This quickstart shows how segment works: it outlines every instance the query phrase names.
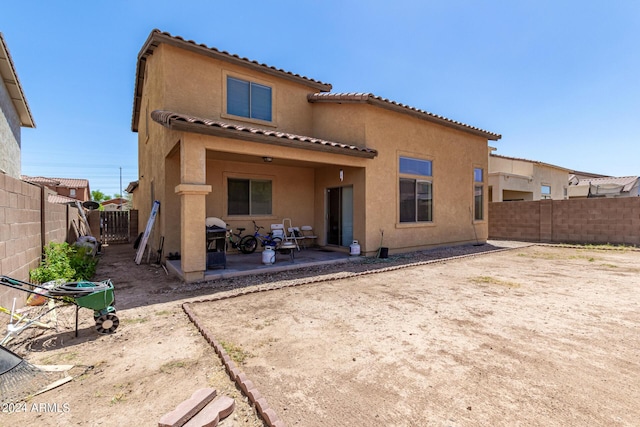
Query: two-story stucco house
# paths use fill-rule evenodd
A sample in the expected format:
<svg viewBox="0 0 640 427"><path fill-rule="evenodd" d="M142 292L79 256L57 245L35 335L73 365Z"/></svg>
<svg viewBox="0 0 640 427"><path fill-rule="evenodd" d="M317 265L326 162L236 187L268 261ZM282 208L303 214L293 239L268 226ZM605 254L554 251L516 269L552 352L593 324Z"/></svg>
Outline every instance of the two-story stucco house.
<svg viewBox="0 0 640 427"><path fill-rule="evenodd" d="M49 197L49 202L54 203L60 203L65 204L77 200L82 202L91 200L91 195L89 183L88 179L68 178L33 177L31 176L21 175L22 180L43 186L44 186L56 192L58 197Z"/></svg>
<svg viewBox="0 0 640 427"><path fill-rule="evenodd" d="M489 157L489 169L488 178L490 202L515 201L529 201L549 199L558 200L566 199L570 170L562 167L537 161L499 155L491 153Z"/></svg>
<svg viewBox="0 0 640 427"><path fill-rule="evenodd" d="M268 229L269 225L290 217L295 225L312 224L319 246L347 251L353 240L358 240L364 255L375 255L382 237L391 254L444 245L463 244L487 239L487 198L488 140L498 140L500 135L366 93L331 93L332 85L154 30L141 48L137 61L132 128L139 136L139 178L134 207L140 211L141 227L147 222L154 199L161 203L150 242L154 246L163 235L165 253L180 251L182 272L186 281L202 280L206 268L205 217L219 217L233 228L245 227L251 232L252 220Z"/></svg>
<svg viewBox="0 0 640 427"><path fill-rule="evenodd" d="M21 169L21 127L35 128L35 124L21 86L5 40L0 32L0 174L6 174L19 180Z"/></svg>

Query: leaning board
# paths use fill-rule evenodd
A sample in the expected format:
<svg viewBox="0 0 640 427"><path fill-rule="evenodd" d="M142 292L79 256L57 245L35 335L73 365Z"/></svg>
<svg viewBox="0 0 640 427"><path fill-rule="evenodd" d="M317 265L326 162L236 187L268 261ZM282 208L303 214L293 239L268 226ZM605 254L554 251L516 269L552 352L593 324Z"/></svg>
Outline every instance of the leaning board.
<svg viewBox="0 0 640 427"><path fill-rule="evenodd" d="M145 230L142 237L135 259L135 263L139 265L142 259L145 249L147 245L148 239L153 227L154 223L160 204L158 200L154 201L150 216Z"/></svg>

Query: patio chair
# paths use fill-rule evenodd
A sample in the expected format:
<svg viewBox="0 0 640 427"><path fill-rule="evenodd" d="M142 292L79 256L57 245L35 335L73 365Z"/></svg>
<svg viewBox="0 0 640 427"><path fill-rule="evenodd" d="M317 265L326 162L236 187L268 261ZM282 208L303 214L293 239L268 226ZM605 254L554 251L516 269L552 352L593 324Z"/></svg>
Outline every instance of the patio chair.
<svg viewBox="0 0 640 427"><path fill-rule="evenodd" d="M300 228L302 235L305 239L305 248L306 246L306 242L307 240L311 241L311 246L317 238L317 234L316 236L313 230L312 226L306 225L305 226L301 226Z"/></svg>
<svg viewBox="0 0 640 427"><path fill-rule="evenodd" d="M295 244L297 249L300 250L300 246L298 242L304 240L304 237L301 232L299 227L292 226L292 222L290 218L284 218L282 223L283 227L286 231L285 237L285 241L293 241Z"/></svg>
<svg viewBox="0 0 640 427"><path fill-rule="evenodd" d="M284 225L282 224L271 224L270 228L271 228L272 235L274 238L277 237L283 240L284 242L285 238Z"/></svg>

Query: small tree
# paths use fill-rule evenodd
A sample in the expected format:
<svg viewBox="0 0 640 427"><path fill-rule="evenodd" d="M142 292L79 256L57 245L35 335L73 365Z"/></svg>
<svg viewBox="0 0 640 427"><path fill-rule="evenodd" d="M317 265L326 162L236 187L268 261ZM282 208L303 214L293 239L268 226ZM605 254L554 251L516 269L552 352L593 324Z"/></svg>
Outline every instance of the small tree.
<svg viewBox="0 0 640 427"><path fill-rule="evenodd" d="M99 190L94 190L92 191L91 192L91 196L92 200L98 202L98 203L107 200L109 200L109 196L108 196Z"/></svg>

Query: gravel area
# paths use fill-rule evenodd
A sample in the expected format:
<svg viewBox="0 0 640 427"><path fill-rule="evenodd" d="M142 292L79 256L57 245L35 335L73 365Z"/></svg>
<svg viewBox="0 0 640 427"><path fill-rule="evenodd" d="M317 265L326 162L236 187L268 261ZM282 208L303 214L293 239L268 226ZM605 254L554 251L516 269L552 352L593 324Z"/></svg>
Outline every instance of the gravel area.
<svg viewBox="0 0 640 427"><path fill-rule="evenodd" d="M217 293L224 292L234 293L270 289L278 289L284 287L353 277L365 274L372 274L436 262L441 262L449 259L476 255L484 253L520 248L533 245L533 243L513 241L489 241L485 244L473 244L437 248L395 255L391 255L385 259L369 257L361 257L353 258L346 262L331 264L327 264L273 273L251 275L182 284L178 287L160 290L163 293L179 293L184 296L192 293L199 295L203 293L215 298Z"/></svg>

